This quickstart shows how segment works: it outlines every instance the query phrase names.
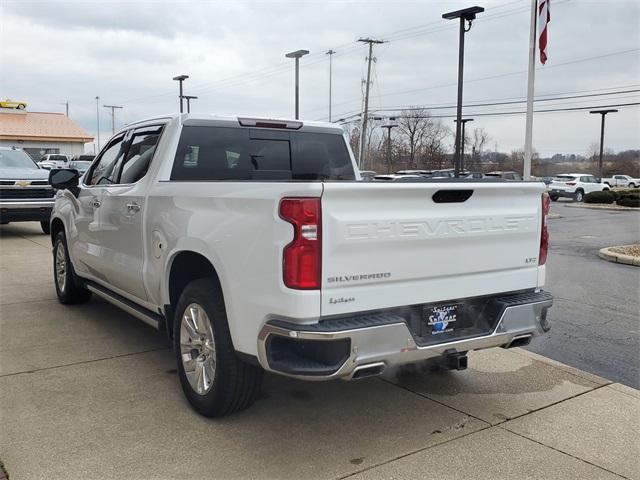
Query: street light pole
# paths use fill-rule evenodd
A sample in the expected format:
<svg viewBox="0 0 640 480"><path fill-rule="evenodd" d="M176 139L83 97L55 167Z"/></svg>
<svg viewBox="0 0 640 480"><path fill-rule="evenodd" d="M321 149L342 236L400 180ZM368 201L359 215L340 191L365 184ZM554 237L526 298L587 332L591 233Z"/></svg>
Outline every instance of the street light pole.
<svg viewBox="0 0 640 480"><path fill-rule="evenodd" d="M461 167L461 157L460 153L461 141L462 100L463 92L463 77L464 55L464 44L465 34L471 27L472 22L476 17L477 14L484 11L483 7L473 6L465 9L449 12L442 15L442 18L450 20L458 18L460 26L459 33L459 47L458 70L457 112L456 115L456 130L454 160L455 166L455 177L458 178ZM469 25L468 28L464 27L467 21Z"/></svg>
<svg viewBox="0 0 640 480"><path fill-rule="evenodd" d="M386 128L388 130L387 143L387 173L391 173L391 160L392 156L391 139L391 129L399 126L396 124L389 124L387 125L382 125L382 128Z"/></svg>
<svg viewBox="0 0 640 480"><path fill-rule="evenodd" d="M299 59L303 56L309 54L309 50L299 50L291 52L285 54L285 58L295 58L295 119L299 119Z"/></svg>
<svg viewBox="0 0 640 480"><path fill-rule="evenodd" d="M100 150L100 132L99 111L99 96L95 96L96 101L96 105L97 121L97 150L96 155Z"/></svg>
<svg viewBox="0 0 640 480"><path fill-rule="evenodd" d="M112 124L112 135L115 134L115 109L120 109L124 108L122 106L108 105L103 105L103 107L107 108L111 108Z"/></svg>
<svg viewBox="0 0 640 480"><path fill-rule="evenodd" d="M332 122L332 55L337 52L331 49L326 52L329 56L329 122Z"/></svg>
<svg viewBox="0 0 640 480"><path fill-rule="evenodd" d="M475 120L472 118L468 118L464 119L461 119L462 125L461 140L461 144L460 167L460 172L464 172L464 164L465 146L465 142L466 136L465 131L466 123ZM457 118L454 122L458 122Z"/></svg>
<svg viewBox="0 0 640 480"><path fill-rule="evenodd" d="M180 109L180 113L183 113L183 81L189 78L189 76L187 75L180 75L172 78L174 79L172 80L180 82L179 83L179 89Z"/></svg>
<svg viewBox="0 0 640 480"><path fill-rule="evenodd" d="M606 114L611 113L615 113L619 111L616 109L603 109L601 110L594 110L590 111L590 114L601 114L601 126L600 145L599 156L598 173L600 180L603 178L603 150L604 138L605 118Z"/></svg>
<svg viewBox="0 0 640 480"><path fill-rule="evenodd" d="M190 100L194 99L198 99L198 97L196 96L184 95L183 98L186 99L187 103L187 113L190 113Z"/></svg>

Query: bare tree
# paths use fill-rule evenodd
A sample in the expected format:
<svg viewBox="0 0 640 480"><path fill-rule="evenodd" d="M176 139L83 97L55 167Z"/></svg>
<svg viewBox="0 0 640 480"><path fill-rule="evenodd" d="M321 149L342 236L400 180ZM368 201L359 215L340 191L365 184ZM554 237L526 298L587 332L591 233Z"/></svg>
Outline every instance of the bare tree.
<svg viewBox="0 0 640 480"><path fill-rule="evenodd" d="M417 166L416 158L417 154L422 146L424 141L425 135L429 125L429 112L425 109L416 109L412 110L403 110L398 119L398 130L402 135L407 147L408 153L408 168L414 168Z"/></svg>
<svg viewBox="0 0 640 480"><path fill-rule="evenodd" d="M473 167L475 169L479 169L483 152L485 147L490 140L490 138L484 128L474 128L472 136L471 152L470 159L468 162L469 167Z"/></svg>
<svg viewBox="0 0 640 480"><path fill-rule="evenodd" d="M447 158L447 146L444 141L449 135L451 130L439 119L431 118L427 118L427 127L425 131L423 142L424 150L424 162L429 168L442 169Z"/></svg>

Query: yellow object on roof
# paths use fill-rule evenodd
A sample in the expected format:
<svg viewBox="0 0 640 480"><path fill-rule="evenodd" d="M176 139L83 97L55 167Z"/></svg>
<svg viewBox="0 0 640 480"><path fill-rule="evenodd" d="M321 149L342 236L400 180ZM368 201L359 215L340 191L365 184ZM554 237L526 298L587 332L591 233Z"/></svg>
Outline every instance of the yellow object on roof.
<svg viewBox="0 0 640 480"><path fill-rule="evenodd" d="M6 110L0 112L0 139L9 140L35 140L81 142L85 143L93 141L93 137L81 127L68 117L61 113L27 112L20 110Z"/></svg>
<svg viewBox="0 0 640 480"><path fill-rule="evenodd" d="M22 101L13 101L9 99L5 99L7 100L0 100L0 107L2 108L19 109L25 109L27 105L27 103Z"/></svg>

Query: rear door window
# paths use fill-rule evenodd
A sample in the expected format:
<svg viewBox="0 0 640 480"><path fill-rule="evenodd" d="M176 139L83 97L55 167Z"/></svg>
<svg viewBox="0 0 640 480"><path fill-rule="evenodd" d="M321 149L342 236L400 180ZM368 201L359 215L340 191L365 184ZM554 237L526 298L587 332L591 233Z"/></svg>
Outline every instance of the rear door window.
<svg viewBox="0 0 640 480"><path fill-rule="evenodd" d="M171 175L172 180L318 180L331 180L356 179L343 135L267 130L201 126L185 126L181 135Z"/></svg>

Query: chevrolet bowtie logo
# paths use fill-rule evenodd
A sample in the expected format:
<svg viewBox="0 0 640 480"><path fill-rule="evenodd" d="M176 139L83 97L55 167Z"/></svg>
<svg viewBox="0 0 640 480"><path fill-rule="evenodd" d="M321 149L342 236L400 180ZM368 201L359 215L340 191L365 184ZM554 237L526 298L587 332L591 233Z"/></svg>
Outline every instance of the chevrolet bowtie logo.
<svg viewBox="0 0 640 480"><path fill-rule="evenodd" d="M21 187L26 187L31 184L29 183L31 182L24 180L20 180L15 182L15 185Z"/></svg>

